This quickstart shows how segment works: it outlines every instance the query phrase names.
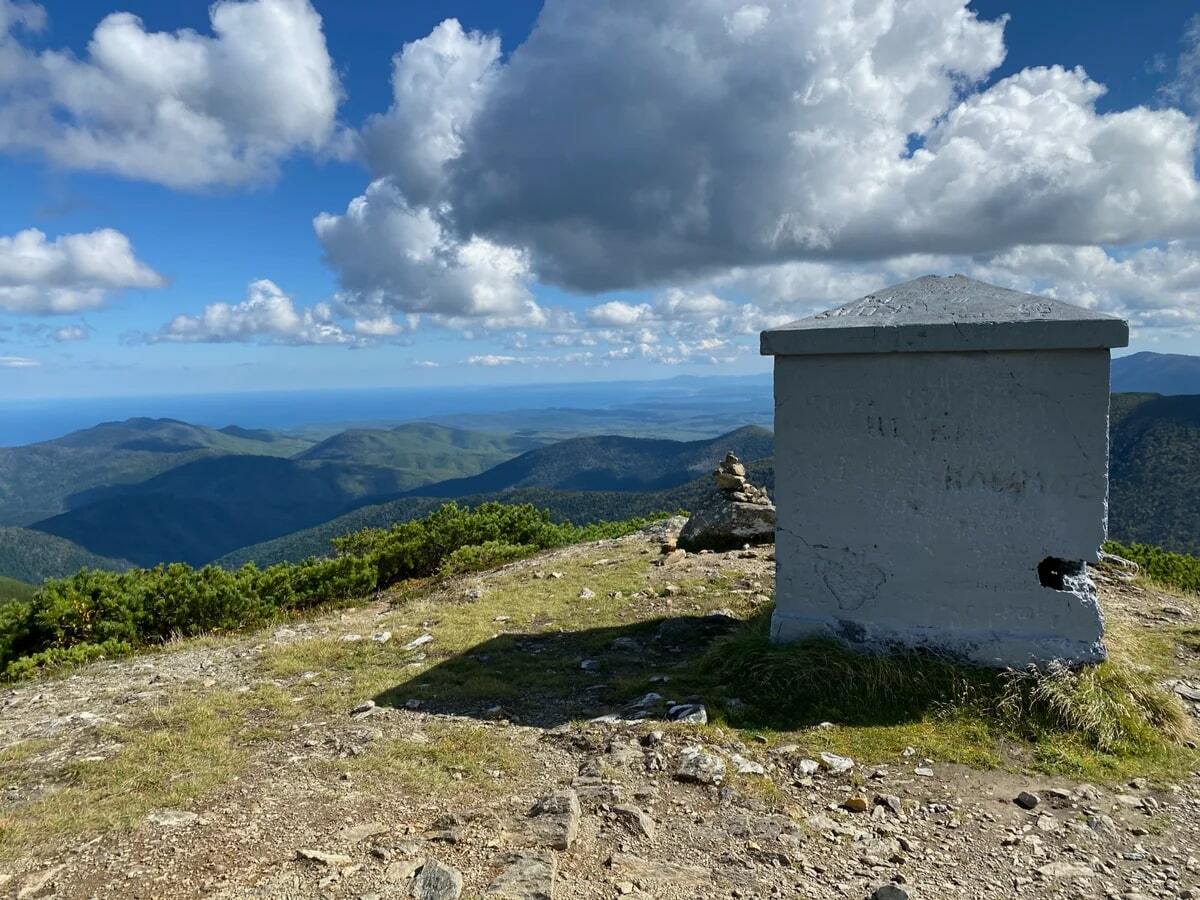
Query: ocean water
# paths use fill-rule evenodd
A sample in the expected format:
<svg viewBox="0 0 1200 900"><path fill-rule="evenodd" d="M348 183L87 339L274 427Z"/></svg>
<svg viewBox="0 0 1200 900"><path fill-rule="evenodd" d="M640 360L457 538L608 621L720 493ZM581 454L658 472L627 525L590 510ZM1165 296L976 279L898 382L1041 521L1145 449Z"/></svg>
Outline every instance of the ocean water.
<svg viewBox="0 0 1200 900"><path fill-rule="evenodd" d="M0 400L0 446L12 446L52 439L99 423L137 417L170 418L213 427L235 426L284 430L313 426L342 426L380 424L463 414L550 408L595 409L661 404L695 404L720 397L734 403L742 396L755 405L770 393L770 375L737 377L679 377L665 380L463 387L276 392L9 401Z"/></svg>

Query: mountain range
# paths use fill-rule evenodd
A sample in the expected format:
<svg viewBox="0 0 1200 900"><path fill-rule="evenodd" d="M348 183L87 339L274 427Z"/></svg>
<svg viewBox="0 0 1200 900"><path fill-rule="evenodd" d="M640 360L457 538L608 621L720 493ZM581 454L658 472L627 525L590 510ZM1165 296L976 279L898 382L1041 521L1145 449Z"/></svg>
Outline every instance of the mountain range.
<svg viewBox="0 0 1200 900"><path fill-rule="evenodd" d="M576 523L692 508L707 486L707 473L730 448L749 462L758 481L771 484L772 433L762 426L748 426L694 441L652 436L627 407L607 410L540 410L488 413L481 418L490 426L504 423L510 431L484 431L424 421L383 428L352 428L330 434L235 427L214 428L168 419L139 418L103 424L48 441L0 450L0 575L31 583L86 567L115 569L178 560L196 564L267 563L329 552L329 539L353 530L421 516L449 498L471 504L493 499L534 503ZM1200 395L1114 394L1112 409L1110 534L1117 539L1143 541L1185 552L1200 552ZM698 407L689 404L682 434L693 434ZM555 441L543 429L556 422L565 436ZM616 434L598 434L608 416Z"/></svg>
<svg viewBox="0 0 1200 900"><path fill-rule="evenodd" d="M16 501L0 507L5 519L70 541L99 556L128 559L141 566L176 560L200 565L230 551L332 518L358 505L398 495L422 483L473 474L537 445L527 438L468 431L427 423L414 423L389 429L347 431L316 443L273 433L231 429L216 430L167 420L135 420L131 423L110 423L46 443L7 450L13 465L39 458L40 452L68 472L71 465L87 465L86 474L52 481L49 466L26 468L43 477L9 482ZM31 522L25 521L36 504L56 508L55 514ZM221 441L234 443L230 451L220 452ZM103 483L116 472L122 477Z"/></svg>

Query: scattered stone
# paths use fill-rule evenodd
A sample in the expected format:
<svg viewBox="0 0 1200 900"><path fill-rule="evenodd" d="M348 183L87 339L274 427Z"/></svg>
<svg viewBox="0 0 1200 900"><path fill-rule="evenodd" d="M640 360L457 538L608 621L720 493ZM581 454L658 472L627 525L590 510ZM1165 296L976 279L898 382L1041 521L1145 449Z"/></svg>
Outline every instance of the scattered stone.
<svg viewBox="0 0 1200 900"><path fill-rule="evenodd" d="M417 900L456 900L461 895L463 884L462 874L456 869L433 858L427 858L423 864L410 889L410 895Z"/></svg>
<svg viewBox="0 0 1200 900"><path fill-rule="evenodd" d="M902 886L894 883L890 883L881 886L871 893L871 900L910 900L912 894Z"/></svg>
<svg viewBox="0 0 1200 900"><path fill-rule="evenodd" d="M819 754L821 767L834 774L839 774L847 772L854 768L854 760L850 758L827 752L823 752Z"/></svg>
<svg viewBox="0 0 1200 900"><path fill-rule="evenodd" d="M914 768L914 774L920 777L928 778L932 778L935 774L933 769L927 766Z"/></svg>
<svg viewBox="0 0 1200 900"><path fill-rule="evenodd" d="M371 640L376 643L385 644L391 640L392 635L391 631L384 630L384 631L375 632L372 636Z"/></svg>
<svg viewBox="0 0 1200 900"><path fill-rule="evenodd" d="M593 671L598 669L600 665L599 661L592 659L586 659L580 662L580 669L586 671Z"/></svg>
<svg viewBox="0 0 1200 900"><path fill-rule="evenodd" d="M28 876L16 894L17 900L32 900L55 893L54 881L62 871L66 868L65 864L59 864Z"/></svg>
<svg viewBox="0 0 1200 900"><path fill-rule="evenodd" d="M407 884L419 871L423 867L424 860L414 859L399 860L388 865L385 871L385 880L393 884Z"/></svg>
<svg viewBox="0 0 1200 900"><path fill-rule="evenodd" d="M200 816L196 813L178 810L165 809L152 812L147 819L149 824L167 828L175 828L184 827L194 824L200 820Z"/></svg>
<svg viewBox="0 0 1200 900"><path fill-rule="evenodd" d="M676 704L668 707L667 720L691 724L707 725L708 719L706 708L701 704Z"/></svg>
<svg viewBox="0 0 1200 900"><path fill-rule="evenodd" d="M310 849L296 849L296 859L314 861L333 868L350 865L353 861L351 857L344 854L332 853Z"/></svg>
<svg viewBox="0 0 1200 900"><path fill-rule="evenodd" d="M359 719L365 718L371 714L376 710L377 706L375 700L366 700L353 707L350 713L352 717Z"/></svg>
<svg viewBox="0 0 1200 900"><path fill-rule="evenodd" d="M338 835L339 839L354 844L388 833L391 829L386 825L376 822L350 826L341 830Z"/></svg>
<svg viewBox="0 0 1200 900"><path fill-rule="evenodd" d="M688 555L686 550L679 548L671 551L660 558L657 564L665 567L674 565L683 561Z"/></svg>
<svg viewBox="0 0 1200 900"><path fill-rule="evenodd" d="M683 781L704 784L720 784L724 779L726 767L721 757L706 751L698 746L690 746L683 749L680 754L680 760L676 775L677 779Z"/></svg>
<svg viewBox="0 0 1200 900"><path fill-rule="evenodd" d="M1021 791L1013 801L1020 807L1027 810L1031 810L1038 806L1041 801L1039 795L1026 791Z"/></svg>
<svg viewBox="0 0 1200 900"><path fill-rule="evenodd" d="M614 806L612 812L636 834L648 840L654 840L656 832L656 827L653 819L639 807L633 806Z"/></svg>
<svg viewBox="0 0 1200 900"><path fill-rule="evenodd" d="M486 896L506 900L552 900L557 876L557 860L553 853L546 851L526 851L509 854L505 859L506 868L489 886L485 892Z"/></svg>
<svg viewBox="0 0 1200 900"><path fill-rule="evenodd" d="M731 761L737 774L742 775L757 775L761 776L765 775L765 769L763 765L738 754L732 754Z"/></svg>
<svg viewBox="0 0 1200 900"><path fill-rule="evenodd" d="M842 803L842 807L851 812L858 813L866 813L870 807L866 797L859 794L854 794Z"/></svg>
<svg viewBox="0 0 1200 900"><path fill-rule="evenodd" d="M579 591L578 598L581 600L589 600L594 599L596 595L594 591L589 588L585 587Z"/></svg>
<svg viewBox="0 0 1200 900"><path fill-rule="evenodd" d="M821 769L821 765L815 760L805 758L801 758L795 765L797 771L803 777L808 777L814 775Z"/></svg>
<svg viewBox="0 0 1200 900"><path fill-rule="evenodd" d="M640 651L642 648L640 642L631 637L626 636L622 636L614 639L611 645L611 649L622 651Z"/></svg>
<svg viewBox="0 0 1200 900"><path fill-rule="evenodd" d="M1200 702L1200 687L1182 680L1176 680L1169 683L1171 690L1183 699L1193 702Z"/></svg>
<svg viewBox="0 0 1200 900"><path fill-rule="evenodd" d="M525 824L525 833L528 838L543 846L558 850L566 850L571 847L577 836L582 813L578 795L575 790L569 788L556 791L540 799L529 812L529 819Z"/></svg>
<svg viewBox="0 0 1200 900"><path fill-rule="evenodd" d="M895 816L901 819L904 815L902 800L898 796L892 795L877 795L874 799L875 805L885 808Z"/></svg>
<svg viewBox="0 0 1200 900"><path fill-rule="evenodd" d="M354 633L347 634L343 634L340 638L340 642L351 643L363 641L362 635Z"/></svg>
<svg viewBox="0 0 1200 900"><path fill-rule="evenodd" d="M431 643L434 639L430 633L425 633L404 645L402 649L406 651L414 650Z"/></svg>
<svg viewBox="0 0 1200 900"><path fill-rule="evenodd" d="M1040 866L1035 870L1038 876L1044 879L1061 879L1065 880L1088 879L1094 877L1095 873L1089 866L1067 860L1058 860Z"/></svg>

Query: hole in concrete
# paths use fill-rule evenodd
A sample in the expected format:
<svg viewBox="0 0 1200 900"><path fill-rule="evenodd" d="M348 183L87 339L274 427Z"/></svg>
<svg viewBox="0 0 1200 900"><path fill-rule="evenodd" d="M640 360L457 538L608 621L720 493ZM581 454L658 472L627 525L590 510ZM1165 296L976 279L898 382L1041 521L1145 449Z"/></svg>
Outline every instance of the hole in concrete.
<svg viewBox="0 0 1200 900"><path fill-rule="evenodd" d="M1066 578L1083 574L1084 565L1082 561L1065 560L1057 557L1047 557L1037 565L1038 576L1041 585L1059 591L1067 589Z"/></svg>

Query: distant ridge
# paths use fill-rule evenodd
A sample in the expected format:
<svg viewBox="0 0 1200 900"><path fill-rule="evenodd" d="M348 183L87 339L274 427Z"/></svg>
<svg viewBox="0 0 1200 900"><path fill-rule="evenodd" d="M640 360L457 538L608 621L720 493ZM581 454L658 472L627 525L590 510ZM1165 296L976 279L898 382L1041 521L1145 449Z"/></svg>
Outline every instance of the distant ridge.
<svg viewBox="0 0 1200 900"><path fill-rule="evenodd" d="M714 468L724 454L731 449L743 459L752 460L772 455L773 432L758 426L746 426L716 438L686 442L607 435L569 439L530 451L473 477L448 480L410 491L409 496L454 497L501 492L521 488L536 488L572 491L601 491L640 492L660 490L682 484Z"/></svg>
<svg viewBox="0 0 1200 900"><path fill-rule="evenodd" d="M1111 389L1114 393L1125 392L1156 393L1166 395L1200 394L1200 356L1177 354L1164 354L1144 351L1115 359L1111 363Z"/></svg>

